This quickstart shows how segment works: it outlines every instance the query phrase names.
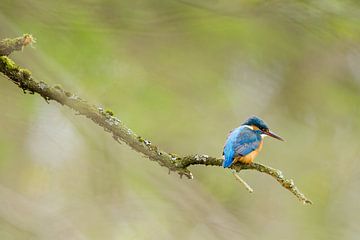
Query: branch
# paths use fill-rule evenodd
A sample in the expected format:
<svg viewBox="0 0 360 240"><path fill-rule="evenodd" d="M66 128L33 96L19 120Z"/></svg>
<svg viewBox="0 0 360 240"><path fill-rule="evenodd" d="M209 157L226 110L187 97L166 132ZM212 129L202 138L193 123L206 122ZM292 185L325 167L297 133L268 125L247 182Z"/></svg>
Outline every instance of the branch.
<svg viewBox="0 0 360 240"><path fill-rule="evenodd" d="M24 35L22 42L22 46L18 45L21 38L11 39L4 40L0 42L0 49L8 49L0 53L0 70L3 74L26 93L32 94L36 93L43 97L47 103L52 100L69 107L79 114L88 118L108 132L111 133L113 138L118 142L122 141L129 145L133 149L141 153L148 158L156 162L161 166L167 167L169 171L173 171L177 173L182 177L184 175L190 179L194 178L188 168L190 165L196 165L221 166L223 159L216 158L205 155L194 155L182 157L163 151L146 139L136 134L130 129L125 126L119 119L114 116L113 112L90 104L75 94L65 90L60 86L50 86L44 82L35 80L31 75L30 71L19 67L10 59L6 56L15 50L20 50L29 43ZM273 177L285 188L291 192L301 201L305 204L311 204L311 201L302 194L296 187L292 179L286 179L279 170L268 167L257 163L253 163L246 165L238 163L230 167L236 171L251 169L265 173ZM4 48L5 44L8 47Z"/></svg>
<svg viewBox="0 0 360 240"><path fill-rule="evenodd" d="M20 37L12 39L7 38L0 41L0 56L6 56L10 55L13 51L19 51L23 49L26 46L30 44L35 43L35 39L29 34L25 34L21 37Z"/></svg>
<svg viewBox="0 0 360 240"><path fill-rule="evenodd" d="M302 193L299 190L295 185L293 180L285 178L280 170L276 169L257 163L246 164L242 164L238 162L230 167L238 172L242 170L255 170L269 175L276 179L281 185L295 195L302 203L307 204L312 204L312 201L309 199ZM216 158L205 155L193 155L191 156L184 157L178 160L181 161L181 165L186 168L191 165L195 165L218 166L222 166L223 159Z"/></svg>

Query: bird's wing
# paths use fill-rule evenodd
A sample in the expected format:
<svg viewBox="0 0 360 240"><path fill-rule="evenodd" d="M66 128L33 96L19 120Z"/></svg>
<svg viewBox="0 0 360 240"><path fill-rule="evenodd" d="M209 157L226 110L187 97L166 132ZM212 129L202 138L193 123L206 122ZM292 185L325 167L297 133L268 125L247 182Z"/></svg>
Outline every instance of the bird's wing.
<svg viewBox="0 0 360 240"><path fill-rule="evenodd" d="M229 132L227 138L227 139L223 148L223 157L225 154L225 148L226 148L228 143L232 136L231 136L233 132L237 130L238 129L234 129L230 131Z"/></svg>
<svg viewBox="0 0 360 240"><path fill-rule="evenodd" d="M239 156L243 156L248 154L255 150L259 147L261 140L261 136L255 133L250 129L244 126L241 126L230 133L227 139L223 152L225 160L224 159L223 166L226 167L230 167L235 157Z"/></svg>
<svg viewBox="0 0 360 240"><path fill-rule="evenodd" d="M235 153L234 157L240 156L244 156L250 153L258 148L261 142L261 137L260 135L255 133L251 130L247 128L243 129L245 130L240 131L238 135L234 144Z"/></svg>

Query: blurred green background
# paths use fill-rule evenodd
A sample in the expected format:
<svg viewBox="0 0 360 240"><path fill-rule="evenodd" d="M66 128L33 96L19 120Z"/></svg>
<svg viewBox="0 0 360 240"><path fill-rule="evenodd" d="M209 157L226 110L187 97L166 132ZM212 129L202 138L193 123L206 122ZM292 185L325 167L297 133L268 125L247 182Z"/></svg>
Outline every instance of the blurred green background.
<svg viewBox="0 0 360 240"><path fill-rule="evenodd" d="M322 1L178 0L70 1L0 0L0 38L15 37L31 32L38 40L34 47L10 56L20 65L30 69L36 78L52 84L59 84L97 105L112 109L123 122L140 135L146 137L166 151L182 154L202 153L220 157L228 131L240 125L250 114L262 117L272 129L286 139L285 144L268 138L257 161L281 169L286 176L293 178L300 189L315 202L313 206L305 206L269 176L253 171L244 171L240 173L256 192L248 194L229 172L217 167L191 166L195 180L184 180L148 160L124 144L118 145L108 134L88 120L53 102L48 104L39 96L25 95L13 84L1 75L0 102L0 239L293 239L360 239L360 168L359 164L360 104L360 2L341 0Z"/></svg>

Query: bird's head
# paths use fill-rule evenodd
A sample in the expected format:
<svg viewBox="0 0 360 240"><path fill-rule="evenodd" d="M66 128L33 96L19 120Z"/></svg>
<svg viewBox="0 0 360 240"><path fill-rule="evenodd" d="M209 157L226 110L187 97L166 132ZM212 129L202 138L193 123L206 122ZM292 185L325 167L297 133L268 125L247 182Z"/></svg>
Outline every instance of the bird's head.
<svg viewBox="0 0 360 240"><path fill-rule="evenodd" d="M268 126L267 125L263 120L258 117L254 116L253 116L248 119L242 124L251 128L254 130L260 131L262 136L269 136L275 138L279 140L284 141L284 139L274 133L270 131Z"/></svg>

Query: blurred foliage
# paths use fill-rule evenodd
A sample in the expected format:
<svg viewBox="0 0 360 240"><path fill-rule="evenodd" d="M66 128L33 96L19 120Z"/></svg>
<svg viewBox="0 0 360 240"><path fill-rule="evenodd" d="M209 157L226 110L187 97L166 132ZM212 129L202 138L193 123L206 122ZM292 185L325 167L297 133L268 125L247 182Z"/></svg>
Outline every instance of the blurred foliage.
<svg viewBox="0 0 360 240"><path fill-rule="evenodd" d="M28 32L38 38L34 49L30 48L12 55L16 62L31 70L35 77L53 84L60 84L94 103L109 108L138 134L150 139L165 150L180 154L203 153L220 157L227 133L250 115L258 115L265 119L272 129L288 140L284 144L268 139L257 161L282 169L286 175L293 176L300 188L316 203L306 208L270 178L256 172L240 173L256 191L250 195L236 182L230 173L220 168L192 167L195 181L182 180L123 145L119 145L103 130L55 103L47 104L40 97L24 95L2 76L0 92L1 111L0 160L0 239L328 239L358 239L360 215L358 184L360 180L358 137L360 132L360 7L358 1L338 0L323 1L245 0L214 1L194 0L161 1L157 0L115 1L70 1L0 0L0 38L15 37Z"/></svg>

